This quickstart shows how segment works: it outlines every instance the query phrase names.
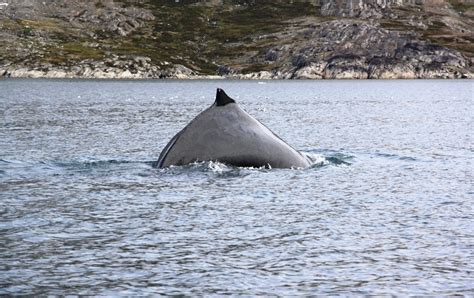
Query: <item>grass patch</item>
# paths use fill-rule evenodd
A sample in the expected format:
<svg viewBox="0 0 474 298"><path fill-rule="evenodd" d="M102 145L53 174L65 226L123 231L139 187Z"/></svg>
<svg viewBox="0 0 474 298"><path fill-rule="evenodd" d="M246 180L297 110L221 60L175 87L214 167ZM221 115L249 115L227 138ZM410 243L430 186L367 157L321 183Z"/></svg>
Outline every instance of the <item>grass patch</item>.
<svg viewBox="0 0 474 298"><path fill-rule="evenodd" d="M247 73L257 72L262 71L271 71L274 66L273 65L265 64L252 64L247 66L242 69L242 73L246 74Z"/></svg>
<svg viewBox="0 0 474 298"><path fill-rule="evenodd" d="M464 0L465 1L457 0L448 0L448 2L455 11L462 13L464 13L470 10L474 10L474 4L472 1L468 1Z"/></svg>
<svg viewBox="0 0 474 298"><path fill-rule="evenodd" d="M392 31L408 31L413 30L413 27L407 24L408 23L404 20L395 20L387 19L383 19L380 21L380 25L385 29Z"/></svg>
<svg viewBox="0 0 474 298"><path fill-rule="evenodd" d="M56 47L49 49L49 52L56 53L60 53L58 59L59 61L72 59L75 60L91 59L98 60L104 58L104 53L101 49L86 47L80 42L70 42L61 44L59 47Z"/></svg>
<svg viewBox="0 0 474 298"><path fill-rule="evenodd" d="M58 21L54 19L49 19L33 20L21 19L23 20L18 20L18 23L23 27L28 28L32 28L37 30L41 30L50 32L54 32L63 31L61 28L63 27Z"/></svg>
<svg viewBox="0 0 474 298"><path fill-rule="evenodd" d="M290 3L283 1L269 1L263 0L255 4L251 1L230 1L223 5L216 5L200 4L195 1L181 1L177 3L173 1L151 0L149 3L157 19L154 25L154 35L156 39L156 50L164 53L169 52L179 53L180 56L189 58L191 64L209 73L215 73L218 61L222 64L239 58L250 51L261 52L263 48L274 43L279 43L277 39L270 41L257 40L259 36L271 34L282 30L289 25L287 21L294 18L319 14L319 8L305 1L297 1ZM234 6L235 2L240 2L241 6Z"/></svg>

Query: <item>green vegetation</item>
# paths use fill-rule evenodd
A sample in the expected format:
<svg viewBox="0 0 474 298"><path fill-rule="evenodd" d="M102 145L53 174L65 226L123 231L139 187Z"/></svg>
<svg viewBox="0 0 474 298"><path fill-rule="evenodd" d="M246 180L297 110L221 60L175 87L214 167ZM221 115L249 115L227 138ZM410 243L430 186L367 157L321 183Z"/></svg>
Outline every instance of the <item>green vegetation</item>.
<svg viewBox="0 0 474 298"><path fill-rule="evenodd" d="M405 32L415 32L420 33L424 40L428 40L434 43L460 51L469 57L474 57L474 44L472 35L467 33L465 34L461 32L454 32L440 19L428 14L421 14L421 17L425 19L423 23L428 25L427 28L423 29L415 27L409 24L405 18L391 19L383 19L379 22L384 29ZM410 16L410 10L405 9L397 9L398 15ZM451 3L457 1L459 0L451 0Z"/></svg>
<svg viewBox="0 0 474 298"><path fill-rule="evenodd" d="M409 31L413 29L405 20L393 19L383 19L381 20L380 21L380 25L385 29L393 31Z"/></svg>
<svg viewBox="0 0 474 298"><path fill-rule="evenodd" d="M240 68L253 68L257 66L245 65L246 61L238 58L251 51L256 51L275 42L275 38L259 39L259 37L269 35L284 30L287 25L287 21L298 17L311 16L318 14L320 8L306 2L298 2L292 3L269 1L262 1L257 5L251 5L235 6L230 4L219 6L213 6L190 4L178 4L168 1L150 1L157 20L154 25L152 36L157 36L156 40L150 41L156 51L163 53L160 58L166 58L166 53L176 53L185 58L189 57L187 64L198 68L204 73L214 74L218 66L216 61ZM173 61L172 57L168 57L167 61Z"/></svg>
<svg viewBox="0 0 474 298"><path fill-rule="evenodd" d="M61 45L61 51L66 53L70 56L74 56L72 57L73 59L75 55L77 58L86 59L101 59L103 56L103 52L102 50L89 47L85 46L79 42L69 42Z"/></svg>
<svg viewBox="0 0 474 298"><path fill-rule="evenodd" d="M464 13L468 11L474 11L474 4L472 1L460 0L448 0L449 3L454 10L461 13Z"/></svg>

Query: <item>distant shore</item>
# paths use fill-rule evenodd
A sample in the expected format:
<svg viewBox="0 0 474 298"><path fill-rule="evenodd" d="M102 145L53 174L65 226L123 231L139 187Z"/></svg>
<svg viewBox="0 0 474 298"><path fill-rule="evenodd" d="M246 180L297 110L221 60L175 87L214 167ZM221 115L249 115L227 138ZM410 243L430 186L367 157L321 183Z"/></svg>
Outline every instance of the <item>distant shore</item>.
<svg viewBox="0 0 474 298"><path fill-rule="evenodd" d="M132 79L211 79L220 80L224 79L263 80L286 80L284 79L307 80L342 79L474 79L474 74L470 73L455 71L445 71L411 72L405 72L400 70L391 72L387 71L380 75L372 75L368 73L350 71L333 74L327 76L323 74L315 76L307 75L303 72L297 73L277 71L262 71L242 74L240 73L231 73L223 75L207 75L197 73L181 65L175 65L174 67L164 70L147 70L108 68L92 68L88 66L65 68L33 69L25 67L12 67L0 68L0 78L46 78L69 79L124 79L128 80Z"/></svg>
<svg viewBox="0 0 474 298"><path fill-rule="evenodd" d="M69 1L67 5L55 0L36 1L9 1L0 8L0 42L0 77L27 78L135 79L310 79L451 79L474 78L474 6L466 1L355 1L184 1Z"/></svg>

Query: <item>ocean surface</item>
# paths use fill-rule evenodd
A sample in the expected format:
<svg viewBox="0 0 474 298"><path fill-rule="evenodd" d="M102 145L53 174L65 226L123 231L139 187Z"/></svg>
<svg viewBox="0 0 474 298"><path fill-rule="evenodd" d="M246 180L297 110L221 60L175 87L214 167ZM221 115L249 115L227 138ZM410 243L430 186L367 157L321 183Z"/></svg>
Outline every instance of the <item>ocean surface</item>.
<svg viewBox="0 0 474 298"><path fill-rule="evenodd" d="M54 80L0 79L0 294L107 295L276 295L399 294L432 295L474 294L474 195L473 182L474 80L362 81L131 81ZM211 162L161 169L151 167L166 143L195 116L213 103L217 86L222 88L246 110L294 147L302 151L315 161L309 169L271 169L239 168Z"/></svg>

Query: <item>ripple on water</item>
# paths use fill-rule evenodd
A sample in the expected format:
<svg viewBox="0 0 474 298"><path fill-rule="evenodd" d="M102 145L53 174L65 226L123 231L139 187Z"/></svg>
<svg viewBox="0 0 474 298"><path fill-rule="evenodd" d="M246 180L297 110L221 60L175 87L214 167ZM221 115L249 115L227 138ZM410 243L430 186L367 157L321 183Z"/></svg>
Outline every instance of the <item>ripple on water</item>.
<svg viewBox="0 0 474 298"><path fill-rule="evenodd" d="M464 295L473 293L473 258L472 157L469 134L472 116L465 107L472 97L472 81L370 81L266 82L218 81L165 82L143 81L128 82L29 80L0 80L0 162L0 294L9 295L203 295L282 296L359 294L364 295ZM211 103L216 87L221 87L237 98L242 107L311 159L313 166L307 169L238 168L216 162L204 162L158 170L151 165L167 141L197 114Z"/></svg>

